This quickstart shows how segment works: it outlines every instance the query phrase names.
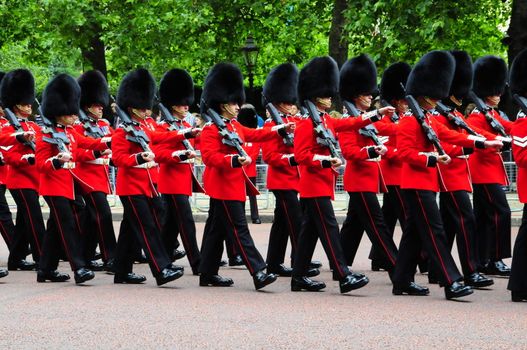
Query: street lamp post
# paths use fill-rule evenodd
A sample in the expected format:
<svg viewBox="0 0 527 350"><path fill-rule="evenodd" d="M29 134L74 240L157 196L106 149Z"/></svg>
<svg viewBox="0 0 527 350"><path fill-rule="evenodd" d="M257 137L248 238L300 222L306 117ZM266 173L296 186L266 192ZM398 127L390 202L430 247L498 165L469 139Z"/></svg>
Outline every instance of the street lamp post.
<svg viewBox="0 0 527 350"><path fill-rule="evenodd" d="M253 96L254 72L254 68L256 67L259 50L259 48L256 44L252 35L249 35L246 40L245 45L241 48L244 58L248 73L249 83L249 89L251 97L251 101L252 103Z"/></svg>

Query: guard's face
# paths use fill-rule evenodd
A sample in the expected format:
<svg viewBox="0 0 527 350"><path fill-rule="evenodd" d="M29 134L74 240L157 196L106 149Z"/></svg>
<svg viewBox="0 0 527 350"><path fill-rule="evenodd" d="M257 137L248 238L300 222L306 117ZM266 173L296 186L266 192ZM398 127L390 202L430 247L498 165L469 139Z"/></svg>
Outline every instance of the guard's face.
<svg viewBox="0 0 527 350"><path fill-rule="evenodd" d="M230 102L232 103L228 103L221 105L222 115L224 117L228 119L231 119L237 116L239 112L240 108L238 104L234 102Z"/></svg>
<svg viewBox="0 0 527 350"><path fill-rule="evenodd" d="M187 105L176 105L172 107L172 109L175 114L179 119L183 119L187 114L189 110L189 106Z"/></svg>
<svg viewBox="0 0 527 350"><path fill-rule="evenodd" d="M32 112L32 108L31 104L19 104L15 106L15 112L20 116L26 118L30 116Z"/></svg>
<svg viewBox="0 0 527 350"><path fill-rule="evenodd" d="M102 118L103 114L103 106L99 104L94 104L87 108L87 110L90 114L92 116L97 119L98 119Z"/></svg>
<svg viewBox="0 0 527 350"><path fill-rule="evenodd" d="M496 95L494 96L490 96L486 97L485 102L491 107L497 107L501 99L501 97L500 95Z"/></svg>
<svg viewBox="0 0 527 350"><path fill-rule="evenodd" d="M64 115L66 116L61 116L57 118L57 123L58 123L65 126L69 126L74 124L77 119L77 116L75 115Z"/></svg>
<svg viewBox="0 0 527 350"><path fill-rule="evenodd" d="M276 107L279 111L280 112L287 115L292 115L296 114L297 110L296 109L296 105L288 103L278 103L276 106Z"/></svg>
<svg viewBox="0 0 527 350"><path fill-rule="evenodd" d="M370 108L372 103L372 96L371 94L369 95L359 95L355 100L355 102L358 108L362 110L366 110Z"/></svg>
<svg viewBox="0 0 527 350"><path fill-rule="evenodd" d="M316 99L316 105L318 109L322 111L326 111L331 108L332 102L332 98L330 97L321 97Z"/></svg>
<svg viewBox="0 0 527 350"><path fill-rule="evenodd" d="M132 116L136 118L136 119L143 120L147 118L151 113L152 112L148 109L139 109L131 108Z"/></svg>
<svg viewBox="0 0 527 350"><path fill-rule="evenodd" d="M408 104L406 100L404 99L400 99L398 100L394 100L393 105L394 103L394 106L397 110L400 113L404 113L408 111Z"/></svg>
<svg viewBox="0 0 527 350"><path fill-rule="evenodd" d="M5 115L2 107L0 105L0 117L4 117Z"/></svg>

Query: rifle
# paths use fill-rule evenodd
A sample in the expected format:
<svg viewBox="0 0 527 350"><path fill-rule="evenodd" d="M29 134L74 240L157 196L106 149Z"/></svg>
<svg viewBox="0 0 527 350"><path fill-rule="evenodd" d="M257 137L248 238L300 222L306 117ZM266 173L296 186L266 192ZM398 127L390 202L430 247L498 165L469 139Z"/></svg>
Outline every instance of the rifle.
<svg viewBox="0 0 527 350"><path fill-rule="evenodd" d="M123 126L123 130L127 133L126 139L131 142L133 142L140 145L144 152L152 152L149 146L150 141L144 130L138 130L134 128L134 123L125 111L124 111L116 104L114 104L116 113L120 120Z"/></svg>
<svg viewBox="0 0 527 350"><path fill-rule="evenodd" d="M105 136L100 128L97 126L92 125L92 121L90 119L82 109L79 109L79 120L82 124L87 136L98 139L99 138L101 138Z"/></svg>
<svg viewBox="0 0 527 350"><path fill-rule="evenodd" d="M506 132L504 128L499 121L494 118L490 112L491 108L486 105L473 91L470 91L469 94L470 99L474 102L478 110L480 110L484 115L487 121L493 130L503 137L509 138L510 137Z"/></svg>
<svg viewBox="0 0 527 350"><path fill-rule="evenodd" d="M50 136L43 136L42 140L45 142L56 145L57 149L58 149L59 153L70 153L70 152L67 146L70 142L69 138L67 136L64 132L58 132L51 121L44 115L40 104L37 99L38 110L42 124L41 126L43 134L47 134Z"/></svg>
<svg viewBox="0 0 527 350"><path fill-rule="evenodd" d="M395 123L399 121L400 120L400 116L396 113L394 112L390 118L393 123ZM394 107L384 99L381 99L380 102L383 107Z"/></svg>
<svg viewBox="0 0 527 350"><path fill-rule="evenodd" d="M171 131L175 130L179 131L183 129L182 125L178 125L175 118L174 118L166 107L161 103L159 103L158 106L163 118L170 126L168 130ZM190 152L195 152L194 148L186 138L182 142L186 150Z"/></svg>
<svg viewBox="0 0 527 350"><path fill-rule="evenodd" d="M425 120L425 116L421 108L418 103L412 95L407 95L405 98L407 102L412 113L420 125L425 134L427 138L434 146L437 150L439 155L446 155L446 153L441 145L438 137L434 130L427 124Z"/></svg>
<svg viewBox="0 0 527 350"><path fill-rule="evenodd" d="M522 112L527 116L527 98L517 95L519 94L514 94L513 97L515 101L519 106Z"/></svg>
<svg viewBox="0 0 527 350"><path fill-rule="evenodd" d="M203 99L201 102L205 108L206 112L201 115L206 119L207 122L212 122L219 129L219 133L222 137L222 143L228 146L235 148L240 157L248 158L248 155L242 146L243 142L237 133L234 132L227 129L227 127L221 116L215 111L211 108L208 108Z"/></svg>
<svg viewBox="0 0 527 350"><path fill-rule="evenodd" d="M332 133L324 125L317 110L315 105L309 100L305 100L304 103L308 113L307 114L311 119L314 125L314 130L317 135L317 143L321 145L325 146L329 149L330 153L333 158L338 158L343 160L339 143Z"/></svg>
<svg viewBox="0 0 527 350"><path fill-rule="evenodd" d="M374 125L371 124L359 129L359 134L366 137L370 138L375 144L376 146L380 146L384 144L380 140L377 136L378 132ZM351 117L359 117L361 113L360 112L353 103L345 100L342 102Z"/></svg>
<svg viewBox="0 0 527 350"><path fill-rule="evenodd" d="M262 94L265 106L270 115L272 120L274 121L276 125L283 125L284 123L283 119L280 114L278 110L276 108L272 103L268 103L264 95ZM284 128L278 130L278 132L283 139L284 144L288 146L293 146L293 142L294 140L293 135L288 133Z"/></svg>
<svg viewBox="0 0 527 350"><path fill-rule="evenodd" d="M437 102L436 106L435 108L437 112L444 116L448 119L450 123L457 127L461 128L467 131L467 133L471 134L471 135L480 137L481 135L479 134L475 131L461 118L452 113L452 109L440 102Z"/></svg>
<svg viewBox="0 0 527 350"><path fill-rule="evenodd" d="M17 118L13 112L8 108L4 108L5 116L9 123L14 129L16 133L23 133L25 132ZM22 136L23 137L22 144L31 148L34 153L36 148L34 142L28 140Z"/></svg>

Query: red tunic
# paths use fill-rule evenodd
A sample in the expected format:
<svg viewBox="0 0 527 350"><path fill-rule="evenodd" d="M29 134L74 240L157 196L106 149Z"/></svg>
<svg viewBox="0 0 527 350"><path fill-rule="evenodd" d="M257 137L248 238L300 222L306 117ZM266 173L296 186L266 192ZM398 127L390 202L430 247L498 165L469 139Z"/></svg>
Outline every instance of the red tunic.
<svg viewBox="0 0 527 350"><path fill-rule="evenodd" d="M14 145L18 142L15 137L11 135L12 134L5 131L4 127L7 122L6 118L0 117L0 147L2 156L5 156L6 151L7 151ZM5 183L8 170L9 166L7 165L0 165L0 185L4 185Z"/></svg>
<svg viewBox="0 0 527 350"><path fill-rule="evenodd" d="M325 197L329 197L334 198L334 194L335 182L337 174L335 170L331 168L322 168L322 162L313 158L317 155L328 156L330 155L329 149L325 146L317 143L317 136L311 119L306 119L297 123L297 127L295 131L294 150L295 158L299 165L300 177L299 186L300 198ZM326 128L330 130L335 136L337 132L354 131L372 122L368 119L357 118L337 119L331 118L327 113L320 117Z"/></svg>
<svg viewBox="0 0 527 350"><path fill-rule="evenodd" d="M478 150L475 150L474 154L469 158L469 165L473 184L486 184L495 183L503 185L508 185L508 179L501 155L501 152L491 149L482 149ZM478 128L494 135L498 136L496 132L492 129L486 120L484 115L476 109L467 117L467 123L471 126ZM501 123L507 133L509 133L513 123L502 118L497 111L492 110L492 113L495 119Z"/></svg>
<svg viewBox="0 0 527 350"><path fill-rule="evenodd" d="M520 118L515 121L510 131L513 138L512 149L515 161L518 167L517 182L517 190L519 197L519 201L522 203L527 203L527 118Z"/></svg>
<svg viewBox="0 0 527 350"><path fill-rule="evenodd" d="M91 186L82 188L86 193L95 192L102 192L107 194L111 193L111 188L109 176L108 156L104 156L96 159L92 151L88 150L84 150L84 154L79 154L76 164L76 167L73 171L78 178ZM97 124L104 134L106 136L110 136L113 134L113 130L107 120L103 119L97 120ZM84 128L80 123L74 126L77 132L86 136Z"/></svg>
<svg viewBox="0 0 527 350"><path fill-rule="evenodd" d="M201 137L201 149L203 161L205 165L204 178L204 187L210 197L215 199L224 200L246 201L246 185L251 184L244 169L240 167L233 167L232 159L237 153L235 149L222 143L222 138L216 126L212 124L208 124L203 129ZM262 142L274 139L279 138L278 133L271 130L269 128L257 129L248 128L243 126L236 120L226 121L228 130L235 131L244 142Z"/></svg>
<svg viewBox="0 0 527 350"><path fill-rule="evenodd" d="M252 160L251 164L247 165L249 166L244 166L245 171L248 177L253 178L257 176L256 162L261 150L261 144L256 142L245 142L243 146L246 152Z"/></svg>
<svg viewBox="0 0 527 350"><path fill-rule="evenodd" d="M59 152L56 145L46 142L42 139L47 134L39 134L36 143L36 164L40 174L39 194L45 196L58 196L65 197L72 200L75 198L74 189L74 179L84 186L90 187L84 183L74 175L72 169L56 168L53 163L53 159ZM71 126L63 127L58 125L56 130L65 132L70 142L67 146L73 158L70 162L74 162L85 153L85 149L98 150L102 150L107 149L107 145L103 143L99 140L88 138L80 134Z"/></svg>
<svg viewBox="0 0 527 350"><path fill-rule="evenodd" d="M428 156L422 152L436 152L435 148L427 138L421 127L413 115L409 114L402 117L398 128L397 141L397 146L398 152L403 162L401 173L401 189L407 189L428 190L436 192L443 190L450 191L440 179L441 175L438 165L427 167ZM444 142L443 146L448 147L447 143L469 148L475 147L475 141L468 138L468 136L451 130L433 119L433 118L428 112L426 115L426 121L436 133L439 139Z"/></svg>
<svg viewBox="0 0 527 350"><path fill-rule="evenodd" d="M294 146L288 146L284 143L282 138L276 138L262 144L262 153L264 162L268 163L267 180L267 188L270 190L299 190L299 171L298 166L290 164L290 156L293 156L294 152ZM302 119L292 116L287 116L283 118L285 123L292 122L297 123ZM270 118L264 125L264 128L270 128L276 125Z"/></svg>
<svg viewBox="0 0 527 350"><path fill-rule="evenodd" d="M379 122L375 124L375 125L379 131L379 135L387 137L387 141L383 144L387 147L387 153L381 157L380 165L383 176L384 181L387 186L399 186L401 173L402 162L397 151L397 137L396 133L394 134L386 135L381 131L382 127L380 127L381 123L397 126L400 121L394 122L389 118L385 117Z"/></svg>

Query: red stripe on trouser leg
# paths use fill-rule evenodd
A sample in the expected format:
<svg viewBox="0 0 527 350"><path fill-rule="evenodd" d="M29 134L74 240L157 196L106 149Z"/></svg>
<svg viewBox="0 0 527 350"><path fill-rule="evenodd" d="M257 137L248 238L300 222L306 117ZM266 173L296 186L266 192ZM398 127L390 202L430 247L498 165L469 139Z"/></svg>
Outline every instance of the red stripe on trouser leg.
<svg viewBox="0 0 527 350"><path fill-rule="evenodd" d="M65 237L63 233L62 226L60 225L60 221L54 205L53 203L53 199L50 199L49 203L53 213L56 224L59 230L64 247L69 261L71 265L73 270L77 270L76 269L68 247Z"/></svg>
<svg viewBox="0 0 527 350"><path fill-rule="evenodd" d="M344 276L344 274L338 261L334 252L330 237L323 218L322 213L317 200L315 198L314 202L315 201L320 220L323 226L324 232L325 235L328 243L329 251L330 249L331 258L333 259L333 263L334 267L338 270L340 276Z"/></svg>
<svg viewBox="0 0 527 350"><path fill-rule="evenodd" d="M133 203L130 198L131 197L126 197L128 200L131 206L137 222L139 225L146 246L153 264L158 272L160 272L160 269L155 259L153 254L144 229L141 221Z"/></svg>
<svg viewBox="0 0 527 350"><path fill-rule="evenodd" d="M8 244L9 245L11 245L12 242L2 222L0 220L0 225L1 233L4 239Z"/></svg>
<svg viewBox="0 0 527 350"><path fill-rule="evenodd" d="M99 236L99 241L104 259L107 261L109 257L109 255L106 249L104 238L102 230L102 224L100 218L99 211L92 193L90 193L89 196L90 198L96 213L97 229Z"/></svg>
<svg viewBox="0 0 527 350"><path fill-rule="evenodd" d="M34 227L33 221L30 209L24 194L22 190L18 190L24 202L25 208L26 206L26 211L28 214L32 232L36 246L38 254L41 255L41 248L37 233Z"/></svg>
<svg viewBox="0 0 527 350"><path fill-rule="evenodd" d="M370 221L371 226L372 226L377 237L380 242L382 247L386 254L386 255L392 264L395 265L395 261L389 252L377 229L377 227L372 217L368 206L364 197L364 194L361 192L360 194L365 208L368 214Z"/></svg>
<svg viewBox="0 0 527 350"><path fill-rule="evenodd" d="M222 200L221 202L225 210L228 219L233 229L234 233L234 235L237 241L240 248L241 253L245 260L250 273L252 276L254 273L254 269L253 269L242 245L239 237L238 232L233 222L227 207L224 201Z"/></svg>
<svg viewBox="0 0 527 350"><path fill-rule="evenodd" d="M281 200L282 204L284 208L288 224L290 233L291 243L293 249L297 248L296 247L296 236L295 236L293 227L288 210L287 209L286 201L282 198L284 197L282 195Z"/></svg>
<svg viewBox="0 0 527 350"><path fill-rule="evenodd" d="M395 191L398 198L400 202L401 208L403 212L405 219L407 218L407 215L404 201L401 196L400 192L400 188L399 186L395 186Z"/></svg>
<svg viewBox="0 0 527 350"><path fill-rule="evenodd" d="M447 279L448 284L449 284L453 283L448 273L445 265L436 243L435 239L434 234L430 226L428 218L420 197L418 191L416 191L416 195L423 215L427 224L429 233L435 250L438 257L438 259Z"/></svg>
<svg viewBox="0 0 527 350"><path fill-rule="evenodd" d="M180 215L179 207L176 200L174 195L170 195L176 210L176 214L178 218L178 224L181 235L183 240L186 247L189 247L186 251L186 253L188 256L189 261L193 261L191 249L190 250L190 242L188 241L188 237L186 231L184 230L183 219Z"/></svg>
<svg viewBox="0 0 527 350"><path fill-rule="evenodd" d="M466 252L467 260L469 266L472 271L474 271L474 268L471 263L470 254L469 243L468 238L468 234L464 225L464 218L457 202L453 193L454 192L449 192L454 203L460 218L462 232L465 243Z"/></svg>

